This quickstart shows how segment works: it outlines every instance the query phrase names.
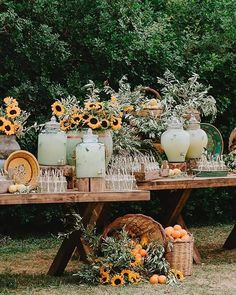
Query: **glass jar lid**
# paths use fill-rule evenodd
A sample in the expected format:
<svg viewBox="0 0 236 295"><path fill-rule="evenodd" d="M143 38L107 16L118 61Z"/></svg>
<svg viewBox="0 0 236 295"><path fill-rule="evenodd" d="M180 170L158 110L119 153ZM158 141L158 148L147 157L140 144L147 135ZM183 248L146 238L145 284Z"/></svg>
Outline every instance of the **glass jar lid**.
<svg viewBox="0 0 236 295"><path fill-rule="evenodd" d="M168 124L168 129L182 129L183 127L183 125L181 121L175 116L174 116L170 118Z"/></svg>
<svg viewBox="0 0 236 295"><path fill-rule="evenodd" d="M90 127L87 131L87 133L83 135L83 142L86 143L94 143L98 142L98 136L94 134L93 133L91 128Z"/></svg>
<svg viewBox="0 0 236 295"><path fill-rule="evenodd" d="M44 132L53 133L55 133L60 131L60 124L56 121L56 117L54 116L52 116L50 120L50 121L45 123L45 127Z"/></svg>
<svg viewBox="0 0 236 295"><path fill-rule="evenodd" d="M190 130L199 129L200 127L200 123L196 118L194 114L191 114L191 116L188 122L188 129Z"/></svg>

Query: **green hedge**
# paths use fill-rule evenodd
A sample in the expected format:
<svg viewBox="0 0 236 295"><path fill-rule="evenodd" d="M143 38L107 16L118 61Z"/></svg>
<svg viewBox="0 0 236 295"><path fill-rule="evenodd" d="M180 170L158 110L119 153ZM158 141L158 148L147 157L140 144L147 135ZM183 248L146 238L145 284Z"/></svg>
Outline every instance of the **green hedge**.
<svg viewBox="0 0 236 295"><path fill-rule="evenodd" d="M232 0L201 1L197 0L147 0L143 1L135 0L37 0L33 1L21 0L1 0L0 5L0 98L10 95L19 99L21 106L31 112L31 122L47 120L50 115L50 105L54 99L69 94L74 94L82 100L84 95L81 87L91 79L100 84L107 79L116 89L118 80L126 73L132 85L141 84L158 88L156 77L162 75L167 68L174 72L178 78L184 79L195 72L200 75L202 82L213 86L211 93L216 99L219 111L215 124L223 134L227 150L227 140L230 132L236 125L235 111L236 107L236 61L235 43L236 37L235 16L236 2ZM206 210L207 220L221 220L223 215L227 219L233 218L233 213L224 206L220 203L230 204L233 199L231 191L219 192L218 198L209 191L206 197L202 197L204 201L193 200L186 215L195 210ZM23 147L33 152L36 151L37 135L32 133L21 142ZM22 217L21 222L27 222L30 212L22 210L18 211ZM0 221L4 221L4 217L17 209L3 209L1 213ZM50 215L49 211L45 209L44 213Z"/></svg>

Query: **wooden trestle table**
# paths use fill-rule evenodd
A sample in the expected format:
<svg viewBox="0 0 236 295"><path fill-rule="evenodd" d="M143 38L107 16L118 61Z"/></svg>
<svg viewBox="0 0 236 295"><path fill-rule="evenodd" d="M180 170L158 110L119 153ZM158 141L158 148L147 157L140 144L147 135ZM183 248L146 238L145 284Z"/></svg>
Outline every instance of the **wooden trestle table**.
<svg viewBox="0 0 236 295"><path fill-rule="evenodd" d="M150 200L150 192L142 190L142 191L102 192L88 192L70 191L63 193L54 193L50 194L42 193L18 194L0 194L0 205L15 205L38 204L80 203L84 203L84 209L82 213L83 221L84 225L93 224L97 223L104 215L104 209L105 205L113 202L136 201L146 201ZM48 272L49 275L61 275L68 263L75 249L78 248L80 255L84 260L88 251L81 239L81 233L77 230L72 233L69 237L64 239L60 247Z"/></svg>
<svg viewBox="0 0 236 295"><path fill-rule="evenodd" d="M231 174L226 177L214 177L210 178L202 177L171 178L162 178L152 181L139 183L138 189L140 189L153 191L151 195L153 197L157 197L160 199L161 205L165 211L165 217L161 224L165 227L177 223L183 227L187 229L187 228L181 213L184 207L190 196L193 189L208 188L231 187L236 187L236 174ZM223 247L226 249L231 249L236 248L236 224L232 230L230 234L226 240ZM194 248L194 260L196 263L200 263L201 259L198 251L195 245ZM233 204L229 204L229 206L235 206L236 202ZM200 217L201 213L200 212L196 212Z"/></svg>

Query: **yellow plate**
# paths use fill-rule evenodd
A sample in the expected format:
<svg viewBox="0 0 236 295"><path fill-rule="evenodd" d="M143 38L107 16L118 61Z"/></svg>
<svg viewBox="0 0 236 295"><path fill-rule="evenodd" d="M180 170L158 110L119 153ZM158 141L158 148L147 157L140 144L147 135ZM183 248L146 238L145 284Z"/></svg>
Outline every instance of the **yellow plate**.
<svg viewBox="0 0 236 295"><path fill-rule="evenodd" d="M38 176L39 176L40 170L38 162L34 155L29 152L24 150L19 150L21 151L16 151L10 154L4 164L4 169L15 182L20 184L31 185L36 185Z"/></svg>

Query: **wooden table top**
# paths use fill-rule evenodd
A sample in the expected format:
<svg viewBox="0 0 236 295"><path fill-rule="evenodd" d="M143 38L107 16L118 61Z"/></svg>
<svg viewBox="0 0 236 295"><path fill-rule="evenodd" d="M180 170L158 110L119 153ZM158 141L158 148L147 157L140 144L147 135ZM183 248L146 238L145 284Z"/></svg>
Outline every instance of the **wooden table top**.
<svg viewBox="0 0 236 295"><path fill-rule="evenodd" d="M174 178L161 178L156 180L145 182L139 183L138 186L139 189L150 190L158 190L181 189L203 188L226 187L231 187L236 186L236 174L231 174L225 177L196 177Z"/></svg>
<svg viewBox="0 0 236 295"><path fill-rule="evenodd" d="M40 193L18 194L0 194L0 205L12 205L35 204L60 203L69 203L102 202L107 202L130 201L146 201L150 200L150 192L142 190L142 191L139 190L135 191L127 191L115 192L111 191L101 192L88 192L70 191L63 193Z"/></svg>

